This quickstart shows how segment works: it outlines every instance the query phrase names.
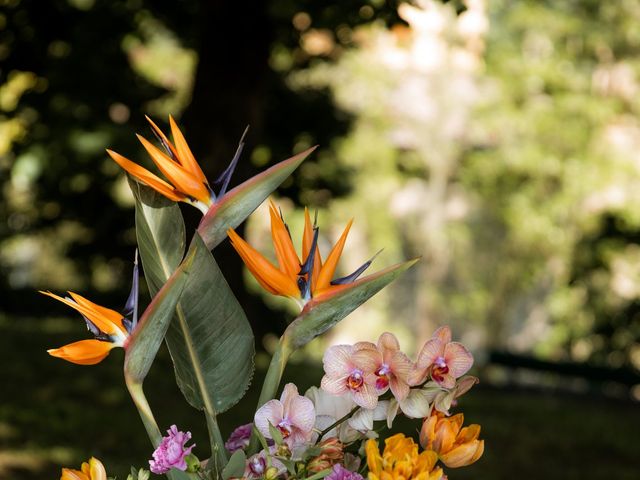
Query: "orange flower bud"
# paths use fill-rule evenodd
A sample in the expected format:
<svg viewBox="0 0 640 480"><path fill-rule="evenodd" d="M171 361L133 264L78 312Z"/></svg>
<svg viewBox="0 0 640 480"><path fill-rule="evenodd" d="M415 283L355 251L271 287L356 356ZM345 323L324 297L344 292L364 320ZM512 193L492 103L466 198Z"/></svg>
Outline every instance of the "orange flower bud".
<svg viewBox="0 0 640 480"><path fill-rule="evenodd" d="M464 418L462 413L447 418L440 412L436 412L424 420L420 433L420 443L423 448L435 451L443 463L450 468L455 468L469 465L475 462L482 456L484 449L484 441L478 439L480 432L480 426L475 424L462 428Z"/></svg>

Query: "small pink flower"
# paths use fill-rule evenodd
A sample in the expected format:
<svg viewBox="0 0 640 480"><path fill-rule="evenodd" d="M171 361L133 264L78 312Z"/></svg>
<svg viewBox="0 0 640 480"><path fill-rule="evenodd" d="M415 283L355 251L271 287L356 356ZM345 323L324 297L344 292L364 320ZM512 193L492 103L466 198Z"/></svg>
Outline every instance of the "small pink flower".
<svg viewBox="0 0 640 480"><path fill-rule="evenodd" d="M429 375L436 382L444 388L453 388L456 384L456 380L467 372L473 364L473 355L460 343L451 341L451 330L447 325L436 330L431 339L426 342L418 356L415 369L409 376L409 385L421 385Z"/></svg>
<svg viewBox="0 0 640 480"><path fill-rule="evenodd" d="M272 439L269 429L269 423L280 431L286 444L291 448L295 445L303 444L309 441L311 437L316 418L315 408L311 400L298 394L298 389L294 384L290 383L285 386L280 400L270 400L257 410L254 419L254 423L257 429L267 438Z"/></svg>
<svg viewBox="0 0 640 480"><path fill-rule="evenodd" d="M366 409L372 409L376 407L378 400L378 392L375 385L378 377L374 373L379 366L376 359L377 350L375 345L369 342L359 342L352 346L348 345L338 345L328 348L324 355L323 360L325 374L321 382L321 388L331 394L338 395L349 392L355 403Z"/></svg>
<svg viewBox="0 0 640 480"><path fill-rule="evenodd" d="M185 444L191 439L191 433L179 431L174 424L167 430L168 436L164 436L160 444L153 453L153 460L149 461L151 471L156 474L163 474L174 468L183 471L187 471L187 465L185 459L191 452L195 445L190 446L185 448Z"/></svg>
<svg viewBox="0 0 640 480"><path fill-rule="evenodd" d="M344 466L340 464L335 464L332 471L328 476L324 477L328 480L363 480L363 477L359 473L348 470Z"/></svg>

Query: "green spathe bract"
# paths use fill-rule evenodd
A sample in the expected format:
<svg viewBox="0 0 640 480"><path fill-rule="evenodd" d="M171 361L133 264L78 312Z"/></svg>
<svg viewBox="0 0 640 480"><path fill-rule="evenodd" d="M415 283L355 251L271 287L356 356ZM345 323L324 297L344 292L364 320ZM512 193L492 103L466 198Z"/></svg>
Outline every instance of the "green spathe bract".
<svg viewBox="0 0 640 480"><path fill-rule="evenodd" d="M226 233L229 228L235 228L243 222L283 181L290 176L297 167L314 151L316 147L312 147L296 155L273 166L261 173L251 178L227 193L213 205L201 220L198 230L208 248L213 249L226 238Z"/></svg>

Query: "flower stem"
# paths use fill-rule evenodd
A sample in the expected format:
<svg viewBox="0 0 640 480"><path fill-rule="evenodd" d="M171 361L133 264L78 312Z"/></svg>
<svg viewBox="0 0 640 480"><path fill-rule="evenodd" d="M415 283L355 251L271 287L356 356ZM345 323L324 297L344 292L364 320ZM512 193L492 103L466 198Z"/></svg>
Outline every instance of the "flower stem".
<svg viewBox="0 0 640 480"><path fill-rule="evenodd" d="M213 461L214 467L212 471L217 473L221 472L227 462L227 458L224 446L224 442L217 421L216 416L205 412L205 415L210 438L211 460Z"/></svg>
<svg viewBox="0 0 640 480"><path fill-rule="evenodd" d="M325 429L320 432L316 443L320 442L323 436L325 435L333 429L341 424L345 421L352 417L361 407L356 405L352 410Z"/></svg>
<svg viewBox="0 0 640 480"><path fill-rule="evenodd" d="M256 411L269 400L275 398L286 364L292 352L287 336L283 335L280 340L276 349L274 352L264 380ZM250 454L256 452L258 447L258 439L254 432L252 434L248 450Z"/></svg>
<svg viewBox="0 0 640 480"><path fill-rule="evenodd" d="M143 390L142 383L134 381L130 376L125 374L125 383L132 399L139 413L150 440L154 448L158 447L162 440L162 435L149 405ZM166 475L171 480L182 480L194 478L189 474L175 469L171 469Z"/></svg>

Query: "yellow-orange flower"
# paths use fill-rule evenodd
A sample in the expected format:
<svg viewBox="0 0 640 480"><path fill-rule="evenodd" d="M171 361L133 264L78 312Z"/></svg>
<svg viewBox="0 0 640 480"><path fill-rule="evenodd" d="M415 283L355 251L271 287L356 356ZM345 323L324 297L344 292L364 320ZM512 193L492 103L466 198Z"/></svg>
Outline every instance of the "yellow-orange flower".
<svg viewBox="0 0 640 480"><path fill-rule="evenodd" d="M476 461L482 456L484 449L484 440L478 440L481 427L475 424L462 428L464 417L462 413L446 418L443 413L435 411L430 417L425 419L420 432L420 442L423 447L437 452L439 458L447 467L454 468L470 465Z"/></svg>
<svg viewBox="0 0 640 480"><path fill-rule="evenodd" d="M93 457L87 462L82 463L81 470L77 470L65 468L62 468L62 472L60 480L107 480L107 477L105 469L102 463L96 458Z"/></svg>
<svg viewBox="0 0 640 480"><path fill-rule="evenodd" d="M337 264L342 253L352 221L348 223L342 234L324 261L322 259L317 247L318 228L311 223L309 212L305 209L305 222L302 243L302 262L298 256L290 235L289 230L276 206L271 202L269 208L271 224L271 235L277 259L278 267L274 265L230 228L227 232L233 246L259 284L270 293L300 299L304 303L311 299L340 290L353 281L370 265L371 259L350 275L339 279L333 279Z"/></svg>
<svg viewBox="0 0 640 480"><path fill-rule="evenodd" d="M164 152L138 134L137 137L158 168L170 183L163 180L148 170L123 156L111 150L106 150L112 159L126 171L137 179L171 200L185 202L195 206L205 213L215 200L215 195L189 147L184 137L171 115L169 119L171 131L174 142L172 143L153 121L147 117L153 131L163 148ZM220 180L225 190L238 158L234 158L230 166L223 174Z"/></svg>
<svg viewBox="0 0 640 480"><path fill-rule="evenodd" d="M443 478L442 468L435 466L438 458L437 454L429 449L418 453L418 446L413 440L400 433L385 439L384 453L380 454L377 441L371 439L366 442L365 449L369 473L368 476L369 480L439 480Z"/></svg>

